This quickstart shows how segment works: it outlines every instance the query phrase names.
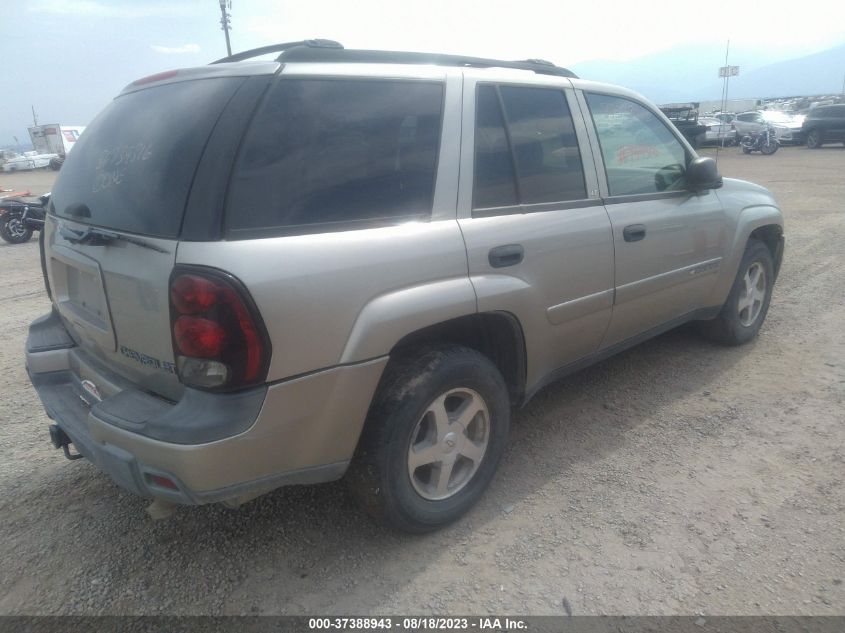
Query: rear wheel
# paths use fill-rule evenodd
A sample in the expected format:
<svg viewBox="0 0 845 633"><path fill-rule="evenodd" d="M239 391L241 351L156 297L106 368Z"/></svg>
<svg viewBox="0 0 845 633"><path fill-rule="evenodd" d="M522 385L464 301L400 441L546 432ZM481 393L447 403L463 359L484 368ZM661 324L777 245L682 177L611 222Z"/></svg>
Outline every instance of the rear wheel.
<svg viewBox="0 0 845 633"><path fill-rule="evenodd" d="M807 134L806 143L807 147L811 149L817 149L821 147L822 143L821 135L818 130L812 130Z"/></svg>
<svg viewBox="0 0 845 633"><path fill-rule="evenodd" d="M759 240L751 239L748 243L735 280L730 293L718 316L713 320L700 323L701 330L710 339L726 345L740 345L753 339L757 334L767 314L774 282L774 269L772 256L767 246Z"/></svg>
<svg viewBox="0 0 845 633"><path fill-rule="evenodd" d="M372 407L354 460L347 475L347 480L353 493L370 513L401 530L420 533L437 529L459 518L478 500L492 478L506 445L510 419L510 406L507 387L500 373L490 360L472 349L461 347L440 347L426 350L405 359L391 362Z"/></svg>

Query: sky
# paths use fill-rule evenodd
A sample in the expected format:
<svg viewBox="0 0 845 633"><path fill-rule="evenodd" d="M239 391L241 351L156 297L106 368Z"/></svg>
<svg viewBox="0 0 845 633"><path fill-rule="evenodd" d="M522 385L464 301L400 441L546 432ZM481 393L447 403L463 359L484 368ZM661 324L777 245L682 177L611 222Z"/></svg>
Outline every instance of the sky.
<svg viewBox="0 0 845 633"><path fill-rule="evenodd" d="M629 61L663 52L693 50L689 45L718 44L721 50L728 38L735 50L755 51L773 61L809 54L845 42L845 2L841 0L816 0L813 15L827 15L807 29L801 4L794 0L677 2L582 0L574 3L557 0L391 0L232 0L232 45L235 52L272 43L320 37L339 41L347 47L451 53L508 59L543 58L564 66L595 60ZM32 105L40 123L85 125L127 84L140 77L173 68L203 65L226 54L218 0L0 0L0 16L4 87L0 105L0 146L14 146L13 136L28 144L27 126L32 125ZM714 68L725 60L714 59Z"/></svg>

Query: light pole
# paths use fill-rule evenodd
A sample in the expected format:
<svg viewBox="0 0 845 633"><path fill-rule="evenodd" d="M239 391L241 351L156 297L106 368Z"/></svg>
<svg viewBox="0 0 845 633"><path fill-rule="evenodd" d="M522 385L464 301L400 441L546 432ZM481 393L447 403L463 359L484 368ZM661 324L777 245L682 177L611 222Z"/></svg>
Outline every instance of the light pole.
<svg viewBox="0 0 845 633"><path fill-rule="evenodd" d="M221 12L221 27L224 32L226 41L227 55L231 56L232 54L229 35L230 21L230 15L227 10L231 10L231 0L219 0L219 4Z"/></svg>

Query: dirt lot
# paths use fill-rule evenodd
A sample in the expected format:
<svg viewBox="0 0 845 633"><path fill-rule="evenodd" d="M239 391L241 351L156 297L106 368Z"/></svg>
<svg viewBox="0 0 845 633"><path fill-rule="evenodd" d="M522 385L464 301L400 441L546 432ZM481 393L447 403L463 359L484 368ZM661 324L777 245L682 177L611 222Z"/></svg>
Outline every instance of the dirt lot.
<svg viewBox="0 0 845 633"><path fill-rule="evenodd" d="M279 490L234 512L216 506L184 509L169 521L154 523L144 513L145 502L122 491L85 461L68 462L48 445L45 416L25 375L22 350L28 323L49 308L42 287L36 241L20 246L0 245L0 268L5 276L0 295L0 382L4 396L0 429L0 613L388 613L397 612L562 614L568 606L574 614L845 614L845 285L845 148L784 148L772 157L721 152L722 174L758 182L774 190L787 215L787 252L766 325L755 343L736 350L710 346L687 328L672 332L548 388L516 416L508 454L490 490L468 517L446 530L420 538L395 534L372 524L347 497L343 484ZM0 175L0 185L48 190L52 173Z"/></svg>

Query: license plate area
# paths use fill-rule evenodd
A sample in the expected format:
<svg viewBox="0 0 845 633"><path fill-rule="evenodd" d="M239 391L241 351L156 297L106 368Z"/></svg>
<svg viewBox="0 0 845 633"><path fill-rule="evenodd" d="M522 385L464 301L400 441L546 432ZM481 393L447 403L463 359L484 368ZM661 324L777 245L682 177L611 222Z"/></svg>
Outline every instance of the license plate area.
<svg viewBox="0 0 845 633"><path fill-rule="evenodd" d="M52 249L50 260L51 284L58 310L72 328L71 334L79 338L84 346L92 346L104 351L115 351L116 343L101 269L98 261L84 254L56 244Z"/></svg>

